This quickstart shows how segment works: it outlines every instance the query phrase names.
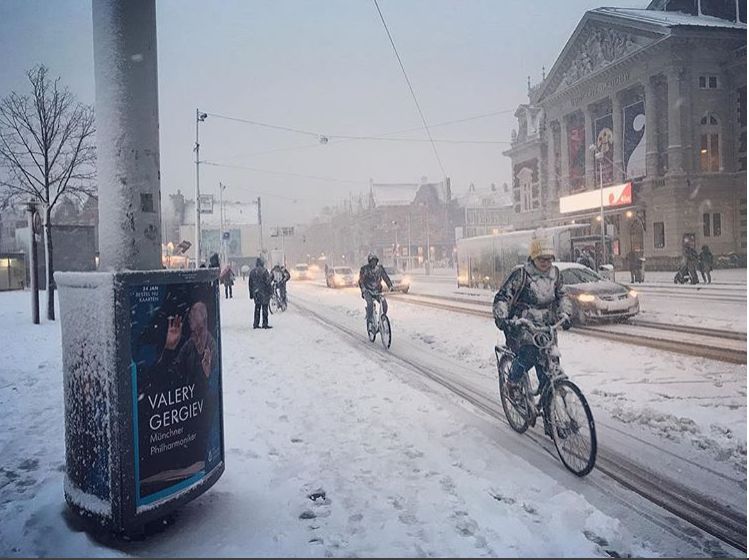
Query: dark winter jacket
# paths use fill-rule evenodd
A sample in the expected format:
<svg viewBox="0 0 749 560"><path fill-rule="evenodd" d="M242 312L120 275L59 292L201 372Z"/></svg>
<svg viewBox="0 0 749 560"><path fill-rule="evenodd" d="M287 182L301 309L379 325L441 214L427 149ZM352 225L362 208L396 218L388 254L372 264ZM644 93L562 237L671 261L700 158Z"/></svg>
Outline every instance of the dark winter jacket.
<svg viewBox="0 0 749 560"><path fill-rule="evenodd" d="M509 344L513 347L532 343L532 337L527 328L508 325L508 320L518 318L524 318L540 326L555 323L563 314L569 316L572 310L571 302L562 291L561 273L555 265L546 273L542 273L530 260L524 265L517 266L506 279L494 298L493 313L497 326L504 331Z"/></svg>
<svg viewBox="0 0 749 560"><path fill-rule="evenodd" d="M358 284L363 293L365 291L374 292L380 292L382 283L383 281L391 289L393 285L392 282L385 270L379 263L373 266L368 264L361 267L360 271Z"/></svg>
<svg viewBox="0 0 749 560"><path fill-rule="evenodd" d="M272 293L271 280L271 276L267 269L262 265L258 265L249 273L249 289L250 297L260 303L267 303L269 300Z"/></svg>
<svg viewBox="0 0 749 560"><path fill-rule="evenodd" d="M712 253L709 249L703 249L699 255L699 263L701 270L705 272L712 271L714 264L714 258Z"/></svg>

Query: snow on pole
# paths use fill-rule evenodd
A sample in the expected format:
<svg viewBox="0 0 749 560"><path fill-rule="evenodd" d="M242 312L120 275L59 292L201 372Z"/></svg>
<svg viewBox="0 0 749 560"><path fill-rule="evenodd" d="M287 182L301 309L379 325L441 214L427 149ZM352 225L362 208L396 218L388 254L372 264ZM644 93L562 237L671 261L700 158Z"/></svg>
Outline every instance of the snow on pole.
<svg viewBox="0 0 749 560"><path fill-rule="evenodd" d="M153 0L94 0L92 6L96 103L99 200L99 236L100 270L152 270L161 268L161 247L158 100L156 23L155 4Z"/></svg>

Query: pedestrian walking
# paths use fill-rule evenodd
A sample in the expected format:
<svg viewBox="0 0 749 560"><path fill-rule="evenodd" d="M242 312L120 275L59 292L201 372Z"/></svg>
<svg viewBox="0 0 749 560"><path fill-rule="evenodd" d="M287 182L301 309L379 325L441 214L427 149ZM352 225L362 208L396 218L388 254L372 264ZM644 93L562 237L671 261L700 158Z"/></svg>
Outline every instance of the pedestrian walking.
<svg viewBox="0 0 749 560"><path fill-rule="evenodd" d="M225 299L233 298L233 286L235 279L235 275L230 265L227 265L222 272L220 276L220 281L224 286L225 295Z"/></svg>
<svg viewBox="0 0 749 560"><path fill-rule="evenodd" d="M272 291L271 278L270 274L266 268L263 259L258 257L256 261L256 265L249 275L249 297L254 300L254 312L253 329L260 328L260 321L262 313L262 328L267 329L273 328L268 324L269 306Z"/></svg>
<svg viewBox="0 0 749 560"><path fill-rule="evenodd" d="M695 249L690 245L685 245L684 250L683 250L687 272L689 276L691 284L699 284L699 279L697 273L697 269L699 258L699 256Z"/></svg>
<svg viewBox="0 0 749 560"><path fill-rule="evenodd" d="M707 245L703 245L699 257L699 267L703 282L710 284L711 282L711 274L714 264L714 258L712 253Z"/></svg>

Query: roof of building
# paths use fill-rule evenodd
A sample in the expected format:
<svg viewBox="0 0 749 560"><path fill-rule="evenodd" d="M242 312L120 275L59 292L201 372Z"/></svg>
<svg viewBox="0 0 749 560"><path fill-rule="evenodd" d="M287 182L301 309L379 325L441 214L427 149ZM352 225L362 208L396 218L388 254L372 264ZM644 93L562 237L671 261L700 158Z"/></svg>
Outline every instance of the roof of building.
<svg viewBox="0 0 749 560"><path fill-rule="evenodd" d="M419 188L419 184L403 183L382 184L372 183L372 195L375 205L379 207L384 206L405 206L411 204Z"/></svg>
<svg viewBox="0 0 749 560"><path fill-rule="evenodd" d="M681 12L665 11L645 9L606 7L589 10L593 13L611 15L637 22L652 24L670 28L680 26L743 29L747 28L747 24L705 15L696 16Z"/></svg>
<svg viewBox="0 0 749 560"><path fill-rule="evenodd" d="M508 188L508 192L504 192L502 187L497 187L495 191L490 188L469 190L457 198L458 205L465 208L481 207L483 206L500 207L512 206L512 193ZM483 202L488 199L491 201L488 205Z"/></svg>

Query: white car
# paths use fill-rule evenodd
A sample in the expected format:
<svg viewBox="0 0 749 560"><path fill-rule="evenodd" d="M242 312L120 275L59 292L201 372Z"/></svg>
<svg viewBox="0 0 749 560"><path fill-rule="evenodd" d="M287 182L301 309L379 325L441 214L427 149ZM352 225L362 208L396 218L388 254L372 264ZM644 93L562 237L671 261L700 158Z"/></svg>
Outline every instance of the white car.
<svg viewBox="0 0 749 560"><path fill-rule="evenodd" d="M308 265L303 263L300 263L295 265L293 269L289 272L292 280L308 280L313 279Z"/></svg>
<svg viewBox="0 0 749 560"><path fill-rule="evenodd" d="M583 324L593 321L600 321L608 319L619 320L626 320L638 314L640 310L638 294L627 285L615 282L604 278L586 266L570 262L555 262L560 271L565 292L573 304L573 321L578 324Z"/></svg>
<svg viewBox="0 0 749 560"><path fill-rule="evenodd" d="M328 269L328 273L326 276L326 285L330 288L353 287L357 285L358 279L358 275L354 273L350 267L344 266L337 267L332 267Z"/></svg>

